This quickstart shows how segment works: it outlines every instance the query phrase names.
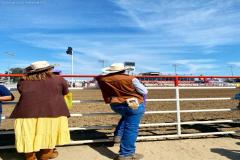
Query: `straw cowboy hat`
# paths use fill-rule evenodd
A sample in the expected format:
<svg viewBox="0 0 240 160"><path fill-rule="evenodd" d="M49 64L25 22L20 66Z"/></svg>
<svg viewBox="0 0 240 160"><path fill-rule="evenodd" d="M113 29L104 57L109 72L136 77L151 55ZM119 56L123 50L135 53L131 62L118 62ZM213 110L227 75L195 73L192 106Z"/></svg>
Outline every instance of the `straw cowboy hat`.
<svg viewBox="0 0 240 160"><path fill-rule="evenodd" d="M31 74L44 71L51 69L55 68L53 67L55 66L51 65L46 61L38 61L34 62L29 66L24 69L24 72L27 74Z"/></svg>
<svg viewBox="0 0 240 160"><path fill-rule="evenodd" d="M103 74L108 74L115 73L127 70L127 69L124 65L123 63L114 63L108 67L103 68L102 70Z"/></svg>

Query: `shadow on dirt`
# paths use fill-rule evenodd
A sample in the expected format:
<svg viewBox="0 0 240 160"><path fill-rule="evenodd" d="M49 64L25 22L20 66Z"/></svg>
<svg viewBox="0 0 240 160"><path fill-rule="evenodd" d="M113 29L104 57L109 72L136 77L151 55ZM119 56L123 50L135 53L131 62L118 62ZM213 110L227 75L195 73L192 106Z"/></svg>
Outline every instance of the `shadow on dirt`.
<svg viewBox="0 0 240 160"><path fill-rule="evenodd" d="M219 131L219 126L215 125L203 124L195 124L193 125L182 125L182 128L185 129L194 129L204 133L205 132L219 132L220 130Z"/></svg>
<svg viewBox="0 0 240 160"><path fill-rule="evenodd" d="M7 150L0 150L0 160L24 160L24 155L22 154L16 153L18 152L14 149L9 149Z"/></svg>
<svg viewBox="0 0 240 160"><path fill-rule="evenodd" d="M73 141L88 140L95 139L93 140L105 139L109 139L108 137L113 133L106 133L100 132L96 130L89 130L85 131L75 131L71 132L71 138ZM107 148L110 147L111 147L115 144L114 143L110 141L111 142L103 142L99 143L89 144L90 147L102 155L111 159L112 159L118 155Z"/></svg>
<svg viewBox="0 0 240 160"><path fill-rule="evenodd" d="M109 135L110 137L112 133L105 133L94 130L89 130L85 131L71 131L71 139L72 141L89 140L96 139L94 140L104 139L108 139ZM113 159L116 155L117 154L113 152L107 147L111 147L115 144L114 143L110 141L111 142L104 142L92 144L89 144L90 147L102 155L111 159ZM24 155L22 154L16 153L18 152L14 149L7 149L5 150L0 150L0 160L24 160ZM14 145L15 141L15 136L13 135L0 135L0 146L13 145Z"/></svg>
<svg viewBox="0 0 240 160"><path fill-rule="evenodd" d="M240 150L231 150L220 148L215 148L211 149L211 152L216 153L220 155L230 159L231 160L239 160L240 158Z"/></svg>
<svg viewBox="0 0 240 160"><path fill-rule="evenodd" d="M239 146L238 146L239 150L230 150L222 148L215 148L211 149L211 152L216 153L217 153L222 156L229 158L231 160L239 160L240 158L240 146L240 142L237 142L236 145L238 145L239 145Z"/></svg>
<svg viewBox="0 0 240 160"><path fill-rule="evenodd" d="M106 157L110 159L112 159L118 155L119 154L117 154L113 152L109 149L107 148L109 147L113 146L112 145L108 143L102 144L103 143L99 144L94 144L88 145L97 152Z"/></svg>
<svg viewBox="0 0 240 160"><path fill-rule="evenodd" d="M23 155L16 153L18 152L14 149L8 149L6 150L0 150L0 160L22 160L24 159ZM4 135L0 135L0 146L4 146L13 145L15 144L15 136L12 134L8 134ZM3 131L2 129L1 131Z"/></svg>

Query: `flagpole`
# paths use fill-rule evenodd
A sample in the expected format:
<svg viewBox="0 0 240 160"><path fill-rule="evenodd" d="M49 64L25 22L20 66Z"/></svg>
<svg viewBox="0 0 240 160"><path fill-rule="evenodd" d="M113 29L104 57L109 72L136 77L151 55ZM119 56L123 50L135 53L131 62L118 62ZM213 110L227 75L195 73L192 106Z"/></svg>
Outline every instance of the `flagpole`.
<svg viewBox="0 0 240 160"><path fill-rule="evenodd" d="M66 51L66 52L69 56L70 54L72 58L72 70L71 68L72 72L71 85L72 88L73 86L73 73L74 75L73 67L74 69L73 65L74 59L73 55L73 51L72 47L68 47Z"/></svg>
<svg viewBox="0 0 240 160"><path fill-rule="evenodd" d="M72 77L74 73L73 68L73 50L72 53ZM71 86L73 87L73 76L71 82L72 82Z"/></svg>

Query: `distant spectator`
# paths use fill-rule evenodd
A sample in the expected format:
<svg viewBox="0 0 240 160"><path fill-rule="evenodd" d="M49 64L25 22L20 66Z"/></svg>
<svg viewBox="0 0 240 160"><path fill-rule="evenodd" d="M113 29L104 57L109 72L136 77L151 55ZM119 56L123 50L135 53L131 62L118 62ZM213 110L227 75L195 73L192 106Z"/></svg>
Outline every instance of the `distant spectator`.
<svg viewBox="0 0 240 160"><path fill-rule="evenodd" d="M126 69L123 63L115 63L108 67L103 69L104 75L100 75L96 77L96 79L101 90L105 103L110 104L112 110L122 116L115 130L114 135L114 142L120 142L120 149L118 157L114 158L117 160L135 160L139 159L143 156L135 153L135 148L136 148L135 144L138 134L138 130L140 122L144 114L145 110L145 96L148 92L144 85L140 83L138 79L133 76L128 75L124 74Z"/></svg>
<svg viewBox="0 0 240 160"><path fill-rule="evenodd" d="M1 125L1 121L2 115L1 117L2 113L2 101L10 101L14 99L13 95L11 93L5 86L1 85L0 86L0 123Z"/></svg>
<svg viewBox="0 0 240 160"><path fill-rule="evenodd" d="M62 77L53 75L51 71L54 67L45 61L39 61L33 63L25 69L26 75L18 83L17 88L20 94L20 99L12 113L10 117L12 118L16 118L14 127L15 131L16 146L18 153L25 153L26 160L36 160L36 152L40 152L39 157L40 160L46 160L54 158L58 156L58 152L54 149L56 145L62 145L70 143L70 136L68 126L68 120L67 117L71 116L64 100L64 96L69 92L67 83Z"/></svg>

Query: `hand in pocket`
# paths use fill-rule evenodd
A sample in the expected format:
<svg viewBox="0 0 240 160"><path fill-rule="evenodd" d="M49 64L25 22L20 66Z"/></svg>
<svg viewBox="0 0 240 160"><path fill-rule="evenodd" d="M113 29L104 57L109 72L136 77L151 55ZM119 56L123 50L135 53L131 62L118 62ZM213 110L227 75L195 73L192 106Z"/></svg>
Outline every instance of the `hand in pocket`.
<svg viewBox="0 0 240 160"><path fill-rule="evenodd" d="M127 98L127 103L130 108L134 110L138 109L139 105L138 100L137 98L129 98L128 100Z"/></svg>

